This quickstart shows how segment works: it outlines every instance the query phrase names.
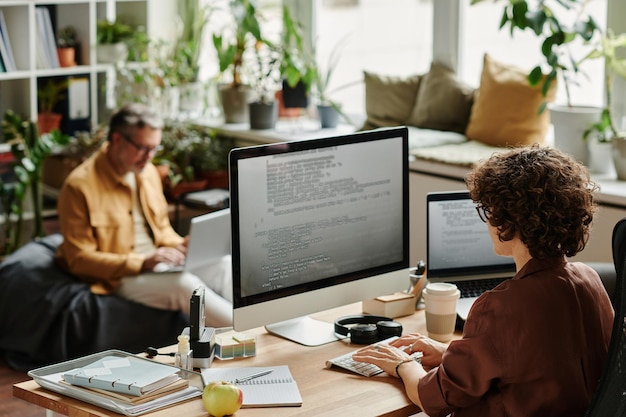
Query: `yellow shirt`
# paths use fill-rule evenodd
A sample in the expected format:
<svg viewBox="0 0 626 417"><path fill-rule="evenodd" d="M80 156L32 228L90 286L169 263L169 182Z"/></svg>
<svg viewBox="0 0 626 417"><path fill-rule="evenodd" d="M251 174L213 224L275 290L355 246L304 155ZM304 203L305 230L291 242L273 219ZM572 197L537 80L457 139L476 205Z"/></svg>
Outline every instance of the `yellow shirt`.
<svg viewBox="0 0 626 417"><path fill-rule="evenodd" d="M134 252L135 247L132 190L121 175L117 174L107 158L106 153L109 143L105 143L99 151L73 171L65 181L58 198L58 213L61 232L64 238L63 243L59 246L56 256L57 261L61 267L91 285L92 293L110 293L117 288L122 277L140 274L145 255ZM184 239L174 231L170 223L167 202L164 196L160 177L154 165L148 164L136 178L141 206L156 247L167 246L174 247L182 243Z"/></svg>

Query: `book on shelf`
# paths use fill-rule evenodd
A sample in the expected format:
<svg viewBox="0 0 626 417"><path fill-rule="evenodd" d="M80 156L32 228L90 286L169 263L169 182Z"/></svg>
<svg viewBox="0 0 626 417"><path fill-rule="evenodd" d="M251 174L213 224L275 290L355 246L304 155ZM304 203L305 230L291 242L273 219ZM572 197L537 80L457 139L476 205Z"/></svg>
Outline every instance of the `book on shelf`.
<svg viewBox="0 0 626 417"><path fill-rule="evenodd" d="M63 375L63 379L70 384L109 391L113 391L135 396L145 395L175 382L180 378L175 368L160 363L132 357L126 357L106 356L85 366L67 371Z"/></svg>
<svg viewBox="0 0 626 417"><path fill-rule="evenodd" d="M203 380L205 384L215 381L227 381L238 386L242 390L243 396L242 408L263 407L302 406L302 398L297 385L287 364L267 367L212 368L201 369ZM263 374L257 377L250 376Z"/></svg>
<svg viewBox="0 0 626 417"><path fill-rule="evenodd" d="M0 8L0 56L2 59L4 70L8 72L17 70L16 66L7 27L6 22L3 11Z"/></svg>
<svg viewBox="0 0 626 417"><path fill-rule="evenodd" d="M54 68L60 67L56 50L55 36L52 27L49 9L44 6L36 7L37 27L38 38L37 39L37 67L41 69Z"/></svg>

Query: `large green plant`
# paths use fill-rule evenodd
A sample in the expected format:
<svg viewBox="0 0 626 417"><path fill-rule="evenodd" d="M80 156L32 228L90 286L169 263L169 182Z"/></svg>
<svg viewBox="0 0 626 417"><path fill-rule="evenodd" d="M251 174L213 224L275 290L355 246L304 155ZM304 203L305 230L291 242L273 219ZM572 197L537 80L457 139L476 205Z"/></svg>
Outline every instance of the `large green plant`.
<svg viewBox="0 0 626 417"><path fill-rule="evenodd" d="M562 81L566 92L567 104L571 106L570 85L575 79L580 70L578 65L579 61L572 54L571 43L578 39L588 43L596 35L600 34L599 26L584 9L589 0L496 0L504 3L503 12L500 22L500 28L508 26L512 36L515 29L532 31L541 41L541 51L544 61L532 69L528 76L529 83L534 86L541 84L542 91L544 98L560 77ZM471 4L476 4L486 0L471 0ZM540 113L544 110L547 104L545 101L540 108Z"/></svg>
<svg viewBox="0 0 626 417"><path fill-rule="evenodd" d="M216 50L221 74L231 71L232 75L231 87L237 88L243 85L242 76L242 68L244 60L244 55L246 51L251 51L255 47L256 43L262 40L260 26L257 14L256 2L253 0L229 0L229 6L230 22L224 27L221 33L217 33L213 35L213 43Z"/></svg>
<svg viewBox="0 0 626 417"><path fill-rule="evenodd" d="M24 120L10 109L5 114L2 123L2 129L6 140L11 146L14 161L12 167L15 177L15 181L4 182L0 177L0 197L3 209L4 221L3 251L5 255L17 249L21 241L21 233L23 226L24 202L29 188L34 214L34 227L33 238L44 236L43 225L43 203L41 186L43 161L52 151L55 146L68 144L69 137L56 130L48 134L39 135L36 123Z"/></svg>
<svg viewBox="0 0 626 417"><path fill-rule="evenodd" d="M622 57L626 51L626 33L615 35L613 31L609 29L606 34L602 36L592 51L580 61L583 62L589 59L603 59L605 64L605 92L606 102L601 115L601 119L584 132L584 140L591 134L596 132L599 142L608 142L619 135L612 114L612 87L614 76L616 75L626 80L626 59Z"/></svg>

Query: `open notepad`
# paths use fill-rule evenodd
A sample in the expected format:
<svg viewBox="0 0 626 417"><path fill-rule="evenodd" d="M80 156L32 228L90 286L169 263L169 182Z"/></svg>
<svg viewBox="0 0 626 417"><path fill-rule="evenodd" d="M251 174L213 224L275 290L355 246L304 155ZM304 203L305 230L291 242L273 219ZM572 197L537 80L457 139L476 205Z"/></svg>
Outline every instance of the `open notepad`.
<svg viewBox="0 0 626 417"><path fill-rule="evenodd" d="M262 367L224 368L214 368L202 369L201 373L205 384L215 381L227 381L237 385L243 391L243 400L242 407L268 407L291 406L300 406L302 403L302 398L297 384L293 378L287 365L276 365L278 366ZM244 381L237 382L238 379L244 379L250 376L268 370L272 371L265 375Z"/></svg>

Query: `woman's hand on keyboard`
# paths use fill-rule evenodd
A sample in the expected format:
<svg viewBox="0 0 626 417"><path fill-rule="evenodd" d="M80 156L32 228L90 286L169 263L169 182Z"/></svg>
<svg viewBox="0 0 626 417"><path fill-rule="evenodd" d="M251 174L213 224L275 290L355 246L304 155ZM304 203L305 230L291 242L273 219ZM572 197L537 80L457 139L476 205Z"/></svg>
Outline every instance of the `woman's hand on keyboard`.
<svg viewBox="0 0 626 417"><path fill-rule="evenodd" d="M390 342L390 345L401 349L408 354L415 352L422 352L423 354L421 361L425 368L431 368L441 365L442 356L447 348L447 344L436 341L418 333L408 335L404 336Z"/></svg>

